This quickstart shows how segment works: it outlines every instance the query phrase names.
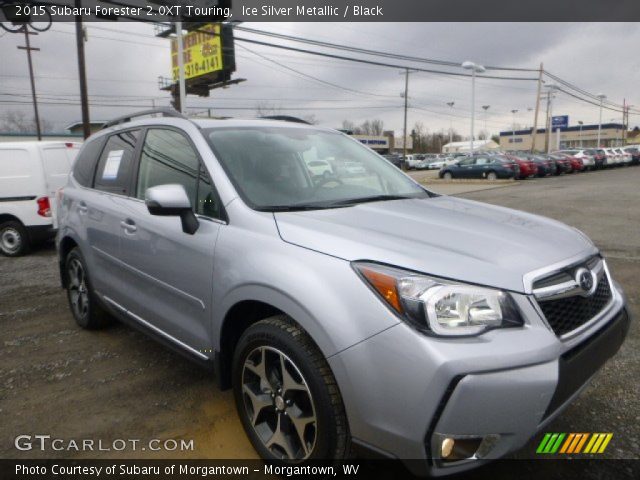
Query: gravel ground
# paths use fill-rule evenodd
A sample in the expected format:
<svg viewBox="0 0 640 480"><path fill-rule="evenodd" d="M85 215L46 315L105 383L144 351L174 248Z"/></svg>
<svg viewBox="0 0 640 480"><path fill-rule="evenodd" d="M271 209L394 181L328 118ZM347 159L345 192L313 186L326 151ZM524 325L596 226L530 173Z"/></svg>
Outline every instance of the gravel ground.
<svg viewBox="0 0 640 480"><path fill-rule="evenodd" d="M236 416L231 393L217 391L209 373L195 368L186 360L127 327L116 325L102 332L86 332L76 327L67 308L66 299L59 285L55 252L51 245L24 257L15 259L0 257L0 444L0 458L74 457L107 458L256 458ZM467 198L511 207L556 218L585 231L606 254L615 278L624 286L635 318L640 318L640 201L640 167L521 182L517 187L494 189L462 194ZM568 432L614 432L614 437L604 456L608 458L640 458L640 331L636 321L622 350L597 376L592 384L547 431ZM19 452L13 446L14 437L20 434L49 434L56 438L133 439L194 439L195 450L182 452L123 451L77 453L61 451ZM516 456L535 458L536 438Z"/></svg>

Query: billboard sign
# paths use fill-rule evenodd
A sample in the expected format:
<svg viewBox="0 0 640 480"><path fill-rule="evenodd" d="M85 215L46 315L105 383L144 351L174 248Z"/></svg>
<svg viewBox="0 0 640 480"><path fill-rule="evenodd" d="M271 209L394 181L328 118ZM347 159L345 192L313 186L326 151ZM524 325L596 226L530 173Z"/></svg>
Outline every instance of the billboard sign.
<svg viewBox="0 0 640 480"><path fill-rule="evenodd" d="M568 115L564 115L560 116L553 116L552 119L552 129L554 130L558 129L567 128L568 127L569 117Z"/></svg>
<svg viewBox="0 0 640 480"><path fill-rule="evenodd" d="M205 24L196 30L188 33L183 36L183 52L185 80L193 79L204 75L224 70L223 61L220 31L220 24ZM171 52L173 80L177 82L179 74L178 70L177 41L175 38L171 40Z"/></svg>

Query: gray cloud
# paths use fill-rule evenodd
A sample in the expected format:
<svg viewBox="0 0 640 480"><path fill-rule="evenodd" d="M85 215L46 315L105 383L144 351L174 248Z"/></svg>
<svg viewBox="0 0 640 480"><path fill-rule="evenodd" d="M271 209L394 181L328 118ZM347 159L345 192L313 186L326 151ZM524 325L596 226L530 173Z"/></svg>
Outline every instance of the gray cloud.
<svg viewBox="0 0 640 480"><path fill-rule="evenodd" d="M391 24L369 23L261 23L244 25L253 28L408 55L457 61L471 60L488 65L535 68L542 62L548 70L594 93L604 92L613 101L640 105L636 87L640 79L640 60L630 53L640 40L639 24L452 23L413 23ZM213 90L208 100L189 96L187 106L211 109L218 115L254 116L257 103L267 102L292 115L314 114L323 125L338 127L344 119L360 122L369 118L382 118L386 127L401 131L404 80L399 69L355 64L238 42L236 78L247 78L245 83L222 90ZM87 64L92 119L105 119L156 104L168 104L168 95L157 88L157 77L170 75L168 40L155 39L151 25L123 23L88 23ZM78 102L77 67L73 24L55 24L51 30L31 39L42 50L33 54L42 115L59 128L80 118L79 106L44 104ZM415 73L410 76L410 101L409 124L420 121L431 130L448 129L450 124L464 135L469 129L470 83L469 78ZM477 111L483 103L491 106L486 117L478 112L477 128L496 132L512 128L512 109L517 109L516 122L522 126L532 125L534 114L526 110L535 106L536 83L529 81L506 81L482 79L477 82ZM21 109L30 114L31 110L25 53L15 48L24 42L23 35L3 34L0 40L0 116L12 109ZM559 93L553 113L570 115L572 121L597 122L599 109ZM606 111L602 120L621 119L621 114ZM345 88L332 87L302 75L309 75ZM257 38L248 33L238 32L238 37ZM267 59L274 60L301 73L296 73ZM455 101L453 110L446 106L447 101ZM637 117L632 117L632 126L638 123ZM246 110L227 110L242 106Z"/></svg>

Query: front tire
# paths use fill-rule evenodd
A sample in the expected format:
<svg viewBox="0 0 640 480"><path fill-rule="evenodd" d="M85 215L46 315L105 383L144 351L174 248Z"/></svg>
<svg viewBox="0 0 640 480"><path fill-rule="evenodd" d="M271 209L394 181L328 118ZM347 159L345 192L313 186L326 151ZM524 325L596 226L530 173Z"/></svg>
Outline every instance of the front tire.
<svg viewBox="0 0 640 480"><path fill-rule="evenodd" d="M284 464L300 464L312 459L342 459L348 456L350 445L350 437L342 399L334 377L324 357L306 333L285 315L279 315L258 322L247 329L240 339L234 354L233 369L233 387L237 410L246 433L256 450L262 458Z"/></svg>
<svg viewBox="0 0 640 480"><path fill-rule="evenodd" d="M66 287L68 300L71 311L75 321L81 328L92 330L103 328L112 322L108 314L99 303L91 284L85 260L78 247L70 251L65 260Z"/></svg>
<svg viewBox="0 0 640 480"><path fill-rule="evenodd" d="M443 179L446 180L452 180L453 178L452 174L449 172L445 172L443 175Z"/></svg>
<svg viewBox="0 0 640 480"><path fill-rule="evenodd" d="M487 177L486 177L488 181L494 181L498 178L496 173L492 171L487 173Z"/></svg>
<svg viewBox="0 0 640 480"><path fill-rule="evenodd" d="M29 241L27 232L23 225L17 221L9 221L0 224L0 253L9 257L15 257L20 256L28 252L29 248Z"/></svg>

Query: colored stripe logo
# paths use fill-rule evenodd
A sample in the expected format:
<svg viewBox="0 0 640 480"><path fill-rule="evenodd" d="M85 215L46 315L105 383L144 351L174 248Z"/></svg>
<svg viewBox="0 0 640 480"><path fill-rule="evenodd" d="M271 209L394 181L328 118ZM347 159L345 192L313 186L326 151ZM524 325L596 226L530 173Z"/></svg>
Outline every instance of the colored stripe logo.
<svg viewBox="0 0 640 480"><path fill-rule="evenodd" d="M613 436L613 433L546 433L537 448L536 453L539 454L603 454Z"/></svg>

